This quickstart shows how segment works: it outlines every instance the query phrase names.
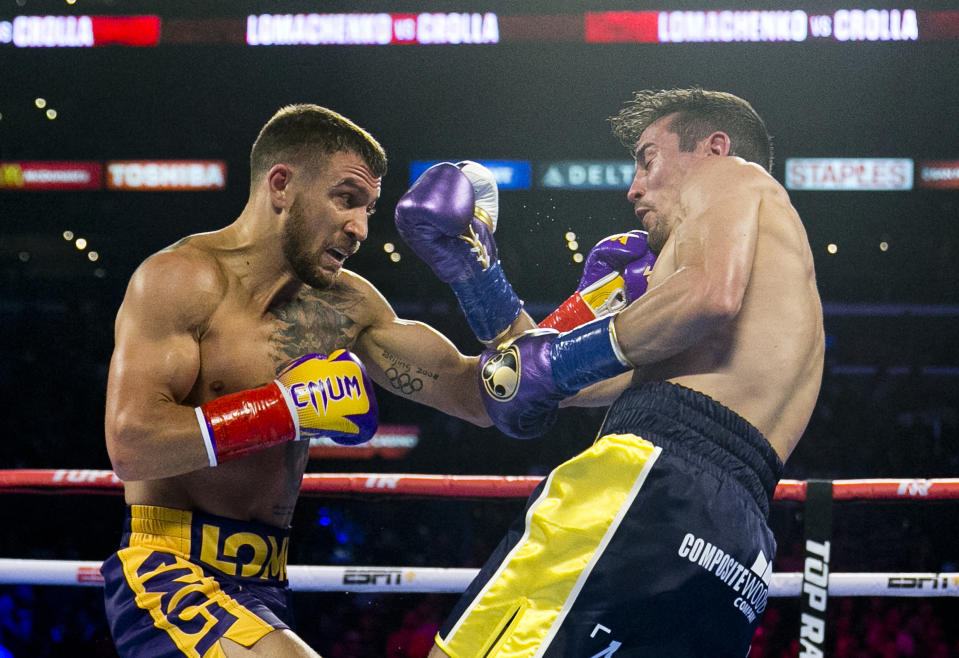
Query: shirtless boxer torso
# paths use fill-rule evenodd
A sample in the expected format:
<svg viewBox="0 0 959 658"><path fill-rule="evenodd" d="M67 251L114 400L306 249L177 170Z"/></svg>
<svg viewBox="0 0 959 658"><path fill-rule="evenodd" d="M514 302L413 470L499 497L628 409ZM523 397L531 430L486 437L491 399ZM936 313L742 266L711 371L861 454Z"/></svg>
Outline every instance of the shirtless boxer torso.
<svg viewBox="0 0 959 658"><path fill-rule="evenodd" d="M282 109L262 132L252 155L253 186L246 206L236 222L215 232L191 236L147 259L133 275L116 321L116 344L109 372L106 415L106 441L115 471L124 482L129 513L121 550L105 562L107 610L117 647L123 656L232 656L244 646L247 655L316 655L290 629L285 567L289 527L308 457L308 441L291 441L293 434L265 439L225 412L212 413L207 405L233 394L240 400L232 409L252 422L258 409L243 400L250 390L272 383L285 363L309 353L328 355L347 349L363 360L373 381L396 394L384 371L392 367L416 377L417 366L434 374L404 396L481 424L489 425L475 391L475 360L462 356L449 341L423 324L401 320L369 282L341 266L366 237L386 158L374 140L349 121L315 105ZM221 424L240 437L240 453L221 454Z"/></svg>
<svg viewBox="0 0 959 658"><path fill-rule="evenodd" d="M820 386L824 352L822 312L806 233L783 188L762 167L732 156L751 141L768 167L768 135L752 108L732 95L696 90L637 93L638 121L622 133L636 157L636 174L627 195L657 257L645 294L615 317L594 321L558 336L533 331L484 354L482 364L519 363L516 389L498 400L489 392L486 407L498 428L523 436L541 420L545 427L557 403L579 389L574 403L612 404L594 445L552 471L440 630L432 656L597 656L744 657L766 604L775 543L766 521L775 485L813 410ZM735 131L744 118L762 133L757 140L741 139Z"/></svg>

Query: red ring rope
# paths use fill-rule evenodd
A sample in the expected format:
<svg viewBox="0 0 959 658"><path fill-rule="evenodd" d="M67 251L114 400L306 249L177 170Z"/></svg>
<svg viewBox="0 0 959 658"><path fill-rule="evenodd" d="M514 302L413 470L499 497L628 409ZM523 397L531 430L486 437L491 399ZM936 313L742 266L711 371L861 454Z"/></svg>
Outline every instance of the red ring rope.
<svg viewBox="0 0 959 658"><path fill-rule="evenodd" d="M536 476L447 475L369 473L306 473L300 491L305 495L351 494L398 495L479 498L509 498L526 497L543 478ZM16 469L0 471L0 493L34 493L59 494L63 493L118 494L122 492L122 483L112 471L85 469ZM896 500L909 499L938 500L959 498L959 478L919 479L857 479L833 481L833 496L835 500ZM799 480L781 480L775 492L775 500L805 501L806 482Z"/></svg>

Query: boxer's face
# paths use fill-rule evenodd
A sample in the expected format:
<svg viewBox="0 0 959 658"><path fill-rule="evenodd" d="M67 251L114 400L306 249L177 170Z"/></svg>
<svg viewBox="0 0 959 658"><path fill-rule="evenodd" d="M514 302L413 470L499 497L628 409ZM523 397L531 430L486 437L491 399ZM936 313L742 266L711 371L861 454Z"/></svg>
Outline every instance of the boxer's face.
<svg viewBox="0 0 959 658"><path fill-rule="evenodd" d="M648 243L651 251L658 254L672 231L679 208L678 200L679 184L690 164L700 156L698 147L694 152L683 152L679 150L679 135L669 129L674 115L668 115L650 125L642 134L638 140L635 153L636 163L636 173L627 194L628 199L634 206L634 211L643 228L648 231Z"/></svg>
<svg viewBox="0 0 959 658"><path fill-rule="evenodd" d="M283 245L286 258L297 277L312 287L325 288L331 286L347 258L355 252L368 233L368 218L372 213L380 193L380 179L373 176L364 160L354 153L338 152L329 158L327 165L314 177L306 181L304 186L297 189L285 226Z"/></svg>

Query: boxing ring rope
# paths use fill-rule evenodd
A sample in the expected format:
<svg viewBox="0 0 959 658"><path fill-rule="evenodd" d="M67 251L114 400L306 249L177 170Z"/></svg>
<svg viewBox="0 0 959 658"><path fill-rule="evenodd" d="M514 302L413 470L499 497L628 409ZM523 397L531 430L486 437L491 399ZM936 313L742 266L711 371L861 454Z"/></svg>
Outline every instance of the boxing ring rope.
<svg viewBox="0 0 959 658"><path fill-rule="evenodd" d="M464 591L479 569L388 566L323 566L289 565L287 569L291 590L301 592L408 593L459 593ZM829 578L828 595L833 596L869 596L928 597L959 596L959 573L832 573ZM14 559L0 558L0 585L17 584L94 587L104 585L99 572L100 561ZM769 597L794 597L801 594L803 573L773 573L769 590Z"/></svg>
<svg viewBox="0 0 959 658"><path fill-rule="evenodd" d="M307 496L338 494L425 496L456 498L516 498L528 496L542 479L538 476L481 476L363 473L339 474L308 473L304 476L301 493ZM477 573L477 569L392 566L323 566L289 565L288 572L291 589L303 592L338 591L408 593L461 593ZM833 573L828 574L828 596L938 597L959 595L959 573ZM71 493L119 495L123 484L112 471L84 469L21 469L0 471L0 493L56 494ZM959 478L934 479L860 479L831 481L833 500L959 500ZM98 562L0 558L0 584L20 584L74 586L102 586ZM804 593L803 573L773 573L769 589L770 597L795 597ZM806 500L807 481L781 480L773 499L802 502Z"/></svg>
<svg viewBox="0 0 959 658"><path fill-rule="evenodd" d="M306 473L303 478L300 494L307 496L338 494L360 494L473 498L511 498L528 496L541 480L542 476L500 476L367 473ZM59 494L71 493L119 495L122 491L122 483L112 471L87 469L14 469L0 471L0 493ZM833 499L837 501L868 500L897 500L910 499L933 500L959 499L959 478L895 479L833 479ZM805 501L807 481L785 479L780 481L775 491L774 500Z"/></svg>

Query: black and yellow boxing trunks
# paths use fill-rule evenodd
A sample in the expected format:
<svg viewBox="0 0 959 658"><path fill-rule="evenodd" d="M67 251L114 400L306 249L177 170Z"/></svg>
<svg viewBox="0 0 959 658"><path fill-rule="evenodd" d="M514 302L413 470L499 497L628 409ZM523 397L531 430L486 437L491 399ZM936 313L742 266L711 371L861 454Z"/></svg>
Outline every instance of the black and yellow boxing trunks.
<svg viewBox="0 0 959 658"><path fill-rule="evenodd" d="M184 656L213 658L225 656L218 642L224 637L248 647L269 633L292 626L290 595L286 573L289 529L176 509L139 505L129 506L120 549L103 563L101 570L105 580L105 608L119 656L180 657Z"/></svg>
<svg viewBox="0 0 959 658"><path fill-rule="evenodd" d="M612 406L594 445L556 468L531 495L525 509L465 593L436 637L437 646L454 658L500 657L627 658L744 658L766 605L776 544L767 522L770 502L783 466L761 432L729 409L695 391L663 381L630 387Z"/></svg>

